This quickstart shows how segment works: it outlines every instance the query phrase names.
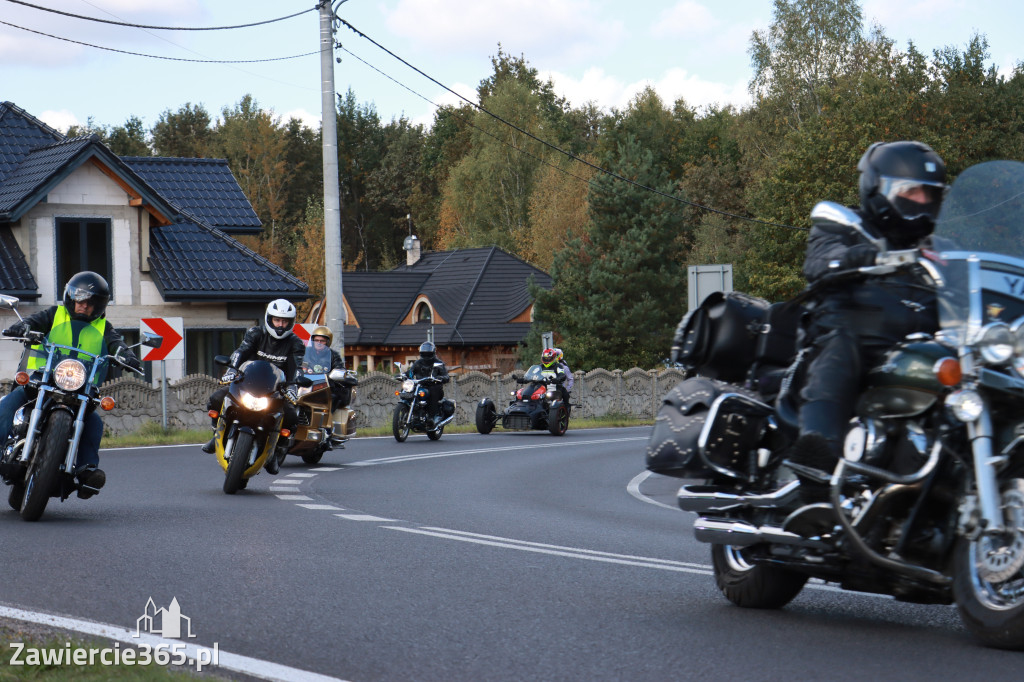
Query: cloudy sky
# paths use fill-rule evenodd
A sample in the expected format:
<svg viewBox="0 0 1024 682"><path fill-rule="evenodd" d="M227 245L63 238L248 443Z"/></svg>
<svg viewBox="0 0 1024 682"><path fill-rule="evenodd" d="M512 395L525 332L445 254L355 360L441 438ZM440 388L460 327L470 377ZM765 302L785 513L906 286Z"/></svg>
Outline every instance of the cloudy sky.
<svg viewBox="0 0 1024 682"><path fill-rule="evenodd" d="M247 94L282 118L296 116L316 128L320 115L319 22L314 0L174 0L0 0L0 101L10 101L62 131L72 124L120 125L135 114L149 129L165 110L176 111L186 103L201 104L215 117ZM652 85L668 103L682 97L690 106L748 103L747 84L752 75L748 52L752 31L767 29L772 17L772 0L418 0L347 0L338 6L338 15L373 40L456 92L472 98L476 85L491 73L490 59L500 47L509 54L524 56L543 76L552 78L557 92L576 105L591 101L606 109L625 106L644 85ZM879 23L903 50L911 40L923 53L951 45L962 49L976 32L989 40L990 62L1007 74L1024 56L1020 36L1024 4L1014 0L863 0L865 21ZM351 88L360 103L373 103L383 120L403 116L429 125L437 104L453 103L457 98L343 25L336 34L342 45L335 68L335 87L341 93ZM35 7L132 24L166 27L217 27L259 22L301 12L298 17L258 27L212 31L176 31L116 26L43 11ZM293 60L254 62L309 53Z"/></svg>

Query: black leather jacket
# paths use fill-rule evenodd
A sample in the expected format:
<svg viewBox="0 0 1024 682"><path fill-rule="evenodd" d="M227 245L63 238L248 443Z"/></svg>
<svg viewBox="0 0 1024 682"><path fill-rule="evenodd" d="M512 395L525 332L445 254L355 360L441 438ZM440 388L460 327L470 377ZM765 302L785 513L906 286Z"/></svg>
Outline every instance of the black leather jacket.
<svg viewBox="0 0 1024 682"><path fill-rule="evenodd" d="M427 360L419 357L410 367L409 371L413 379L419 379L432 376L437 379L440 379L444 383L449 382L449 377L446 365L439 359Z"/></svg>
<svg viewBox="0 0 1024 682"><path fill-rule="evenodd" d="M846 281L827 290L811 306L811 335L816 336L814 327L829 329L841 326L849 327L867 346L887 347L907 334L917 332L933 333L938 327L935 292L923 286L922 280L911 273L901 271L887 275L870 275L861 280ZM834 223L819 223L813 227L809 236L803 272L808 281L813 283L827 273L873 264L877 250L857 231L847 226ZM878 229L865 218L864 226L871 234L879 234ZM928 246L930 237L919 245ZM828 267L837 262L838 267Z"/></svg>
<svg viewBox="0 0 1024 682"><path fill-rule="evenodd" d="M302 373L302 363L305 350L304 344L294 333L290 333L282 339L276 339L262 327L258 326L249 329L246 333L241 344L230 356L230 366L237 370L244 361L256 359L264 360L273 364L283 371L287 380L293 383Z"/></svg>

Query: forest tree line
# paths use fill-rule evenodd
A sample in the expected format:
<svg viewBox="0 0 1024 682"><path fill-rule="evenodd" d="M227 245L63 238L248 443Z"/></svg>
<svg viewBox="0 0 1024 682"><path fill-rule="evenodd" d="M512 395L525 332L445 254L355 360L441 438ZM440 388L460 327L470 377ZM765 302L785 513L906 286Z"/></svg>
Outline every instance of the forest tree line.
<svg viewBox="0 0 1024 682"><path fill-rule="evenodd" d="M966 35L963 47L947 46L925 56L912 43L898 47L879 25L866 26L857 0L774 0L773 23L750 38L752 106L693 107L683 100L664 102L652 88L639 92L623 110L570 105L528 61L497 48L492 73L477 86L478 101L493 117L468 105L439 107L430 128L399 118L383 122L372 104L361 103L351 90L338 98L337 118L344 268L387 270L404 262L403 240L412 230L427 251L496 244L553 275L552 291L536 290L535 325L523 349L524 358L538 357L541 331L552 330L573 368L656 366L667 354L673 328L685 310L687 265L733 263L735 288L772 300L787 298L802 288L801 268L811 207L820 200L857 204L857 159L873 141L911 139L927 142L945 160L950 178L974 163L998 158L1024 159L1024 63L1005 76L991 62L985 35ZM118 126L88 125L70 129L69 135L97 133L118 155L225 158L265 226L262 236L241 238L248 246L307 282L315 299L324 293L321 133L294 119L283 121L248 95L215 117L200 103L165 111L148 131L135 116Z"/></svg>

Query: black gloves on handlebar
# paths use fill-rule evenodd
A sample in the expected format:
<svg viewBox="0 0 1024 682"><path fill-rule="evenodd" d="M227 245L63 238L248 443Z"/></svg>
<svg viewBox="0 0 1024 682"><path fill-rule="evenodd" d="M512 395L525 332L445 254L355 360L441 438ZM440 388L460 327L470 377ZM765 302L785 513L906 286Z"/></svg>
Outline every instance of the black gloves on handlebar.
<svg viewBox="0 0 1024 682"><path fill-rule="evenodd" d="M10 327L2 331L2 336L15 337L23 337L29 329L29 325L23 321L14 324Z"/></svg>
<svg viewBox="0 0 1024 682"><path fill-rule="evenodd" d="M285 397L290 404L296 405L298 401L298 387L294 385L287 387L285 393Z"/></svg>
<svg viewBox="0 0 1024 682"><path fill-rule="evenodd" d="M862 243L851 246L843 255L841 261L841 269L852 269L860 267L874 265L878 254L878 250L875 246L866 243Z"/></svg>

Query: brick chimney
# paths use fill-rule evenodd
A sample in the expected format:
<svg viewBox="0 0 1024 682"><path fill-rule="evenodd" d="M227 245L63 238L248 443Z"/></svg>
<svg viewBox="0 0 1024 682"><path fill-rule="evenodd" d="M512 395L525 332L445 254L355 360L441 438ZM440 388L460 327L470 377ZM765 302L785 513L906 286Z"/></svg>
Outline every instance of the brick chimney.
<svg viewBox="0 0 1024 682"><path fill-rule="evenodd" d="M407 266L412 266L420 259L421 255L420 241L415 235L411 235L405 239L403 248L407 253Z"/></svg>

